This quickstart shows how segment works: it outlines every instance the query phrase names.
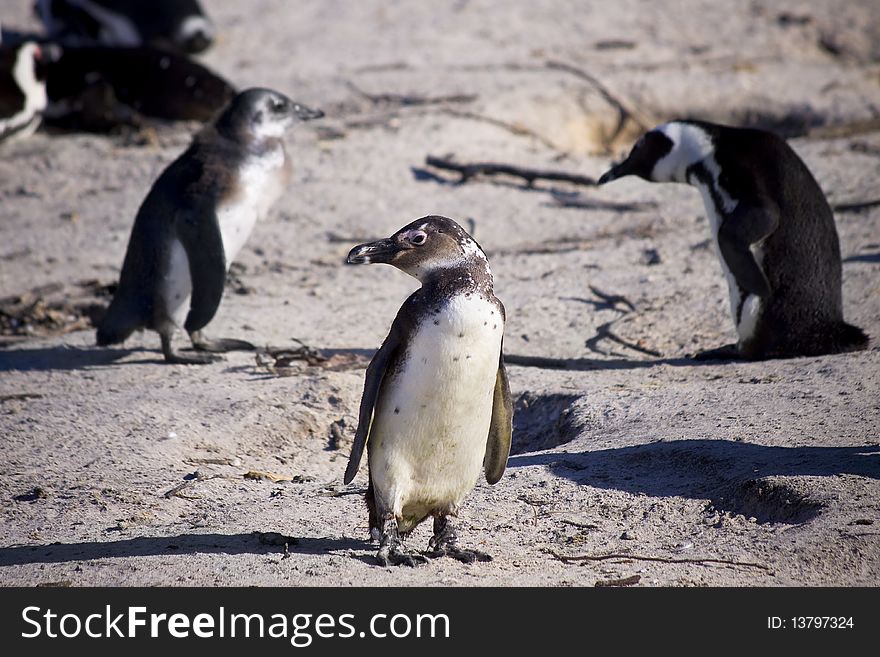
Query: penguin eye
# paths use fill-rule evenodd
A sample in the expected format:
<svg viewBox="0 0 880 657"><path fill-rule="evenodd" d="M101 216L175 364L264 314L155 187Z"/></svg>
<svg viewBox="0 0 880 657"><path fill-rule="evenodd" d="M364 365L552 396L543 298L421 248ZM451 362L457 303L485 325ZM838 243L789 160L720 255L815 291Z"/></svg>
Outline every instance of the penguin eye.
<svg viewBox="0 0 880 657"><path fill-rule="evenodd" d="M418 246L422 245L426 242L427 236L425 232L419 231L412 236L409 241L413 244Z"/></svg>
<svg viewBox="0 0 880 657"><path fill-rule="evenodd" d="M281 113L286 111L286 101L276 98L271 100L271 110L275 113Z"/></svg>

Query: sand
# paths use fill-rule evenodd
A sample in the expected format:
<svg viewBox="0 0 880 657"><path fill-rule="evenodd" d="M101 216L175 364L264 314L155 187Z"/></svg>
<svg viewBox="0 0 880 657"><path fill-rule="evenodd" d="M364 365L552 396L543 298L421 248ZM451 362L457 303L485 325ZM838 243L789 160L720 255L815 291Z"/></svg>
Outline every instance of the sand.
<svg viewBox="0 0 880 657"><path fill-rule="evenodd" d="M694 363L687 355L734 340L725 286L699 195L693 188L626 180L601 189L483 177L454 185L455 175L424 171L426 155L556 169L598 177L645 127L680 116L779 128L811 168L833 205L875 200L880 169L880 10L875 2L679 2L674 7L637 1L505 3L494 0L433 3L236 1L203 0L222 36L202 60L239 86L270 86L328 114L325 119L301 126L287 143L295 165L293 183L243 249L209 335L245 338L263 346L296 349L301 341L334 358L272 370L270 358L240 351L206 367L165 365L154 333L137 334L120 348L99 349L85 320L68 332L7 338L0 353L0 582L7 585L486 585L581 586L621 579L638 586L863 586L880 584L880 351L751 363ZM493 554L492 563L465 565L445 558L416 569L378 567L366 532L365 469L348 488L342 484L367 362L416 281L389 267L343 267L348 248L436 212L470 225L491 259L498 295L507 306L506 354L540 359L544 367L508 366L516 412L513 454L499 484L478 483L458 519L462 543ZM136 209L159 172L183 150L198 125L160 124L151 137L46 134L0 146L0 298L40 289L69 305L116 281ZM835 212L841 243L845 318L880 336L880 206ZM5 28L36 29L27 1L2 16ZM431 533L426 523L407 542L424 549ZM623 557L566 562L564 555ZM622 296L631 303L602 301L601 294ZM270 473L291 480L277 482L249 473Z"/></svg>

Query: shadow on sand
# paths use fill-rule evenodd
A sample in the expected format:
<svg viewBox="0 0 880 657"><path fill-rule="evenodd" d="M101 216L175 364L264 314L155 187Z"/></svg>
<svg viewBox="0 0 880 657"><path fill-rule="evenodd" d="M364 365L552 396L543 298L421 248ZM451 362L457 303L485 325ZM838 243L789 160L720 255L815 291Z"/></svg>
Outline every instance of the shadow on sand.
<svg viewBox="0 0 880 657"><path fill-rule="evenodd" d="M187 554L282 554L283 544L261 542L260 532L237 534L185 534L167 537L144 537L102 542L66 543L32 546L19 546L0 548L0 566L20 565L39 563L58 563L110 558ZM286 537L290 554L323 554L349 550L363 550L371 548L366 541L349 538Z"/></svg>
<svg viewBox="0 0 880 657"><path fill-rule="evenodd" d="M817 516L823 506L821 501L807 497L784 482L765 479L771 477L856 475L880 480L880 447L770 447L744 442L702 439L657 442L651 444L573 453L523 454L510 457L508 468L545 465L555 474L585 485L659 497L678 496L693 499L709 499L717 510L756 517L759 522L803 522Z"/></svg>

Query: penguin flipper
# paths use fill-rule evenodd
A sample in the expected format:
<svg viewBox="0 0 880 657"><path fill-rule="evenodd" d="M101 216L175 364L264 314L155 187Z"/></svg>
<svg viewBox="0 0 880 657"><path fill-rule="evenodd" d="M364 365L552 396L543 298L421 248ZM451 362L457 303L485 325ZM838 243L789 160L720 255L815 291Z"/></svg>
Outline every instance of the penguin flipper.
<svg viewBox="0 0 880 657"><path fill-rule="evenodd" d="M768 279L751 250L752 245L764 239L774 232L778 225L778 214L761 207L741 205L720 225L717 240L722 257L741 288L760 297L768 297L771 291Z"/></svg>
<svg viewBox="0 0 880 657"><path fill-rule="evenodd" d="M388 366L400 343L400 335L397 329L398 320L395 320L387 337L371 361L366 371L364 388L359 411L358 425L349 460L344 476L344 483L348 484L353 480L358 471L363 452L366 445L375 407Z"/></svg>
<svg viewBox="0 0 880 657"><path fill-rule="evenodd" d="M175 220L175 231L186 252L188 258L192 288L190 307L184 326L188 332L198 331L209 323L214 316L219 306L225 285L226 271L225 251L216 214L207 200L198 207L191 207L177 213Z"/></svg>
<svg viewBox="0 0 880 657"><path fill-rule="evenodd" d="M502 354L499 364L494 391L492 415L487 442L487 447L484 462L484 470L487 482L491 484L497 483L501 478L505 470L511 446L512 432L513 405Z"/></svg>

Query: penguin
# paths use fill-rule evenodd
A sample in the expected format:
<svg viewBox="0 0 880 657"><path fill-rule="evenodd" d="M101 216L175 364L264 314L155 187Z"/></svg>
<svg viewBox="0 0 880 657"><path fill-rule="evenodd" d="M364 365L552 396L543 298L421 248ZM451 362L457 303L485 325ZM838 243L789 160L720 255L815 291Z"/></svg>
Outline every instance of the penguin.
<svg viewBox="0 0 880 657"><path fill-rule="evenodd" d="M625 160L610 169L597 181L600 185L632 174L648 181L688 183L701 190L715 245L729 288L730 308L738 339L736 343L697 353L696 359L735 359L752 360L820 355L865 349L869 341L867 334L843 320L840 246L832 212L820 187L808 168L781 136L762 130L727 126L699 121L681 120L660 125L642 136Z"/></svg>
<svg viewBox="0 0 880 657"><path fill-rule="evenodd" d="M47 65L47 90L50 106L46 116L46 125L59 129L95 132L106 132L121 126L138 126L148 117L170 120L193 120L205 122L213 118L236 94L235 87L203 65L173 51L147 46L132 48L97 46L65 46L55 46L58 53Z"/></svg>
<svg viewBox="0 0 880 657"><path fill-rule="evenodd" d="M49 38L71 45L96 45L134 47L150 44L170 48L188 54L201 53L215 41L216 29L196 0L38 0L34 9L46 28Z"/></svg>
<svg viewBox="0 0 880 657"><path fill-rule="evenodd" d="M130 237L116 293L96 333L99 347L124 341L136 329L149 328L160 333L164 358L168 363L199 364L217 359L211 354L180 355L172 349L172 335L178 327L186 330L196 351L221 352L237 349L253 349L253 344L238 340L208 340L201 331L212 319L220 303L228 268L245 242L256 221L264 216L286 187L292 167L281 138L296 122L323 117L323 113L295 102L274 90L254 88L239 93L213 122L197 133L188 149L159 176L140 207Z"/></svg>
<svg viewBox="0 0 880 657"><path fill-rule="evenodd" d="M27 41L14 45L0 45L0 142L12 137L23 138L29 136L35 132L41 123L42 115L48 104L46 85L46 70L42 47L34 42Z"/></svg>
<svg viewBox="0 0 880 657"><path fill-rule="evenodd" d="M496 484L504 474L511 444L513 408L502 353L505 310L493 290L493 278L486 256L478 243L453 220L439 216L426 216L404 227L388 238L353 247L346 260L350 264L387 263L418 279L422 285L402 305L383 344L367 368L356 433L344 479L349 484L358 471L363 452L367 448L369 481L366 497L371 535L381 543L376 557L381 566L425 564L427 557L450 556L466 563L492 560L488 554L459 547L451 519L476 483L481 467L489 484ZM433 534L425 556L405 550L401 540L427 517L433 517Z"/></svg>

